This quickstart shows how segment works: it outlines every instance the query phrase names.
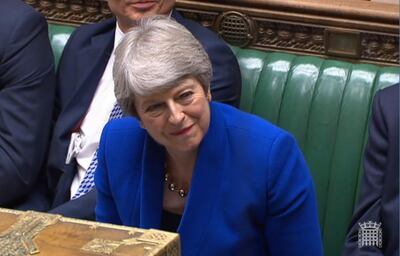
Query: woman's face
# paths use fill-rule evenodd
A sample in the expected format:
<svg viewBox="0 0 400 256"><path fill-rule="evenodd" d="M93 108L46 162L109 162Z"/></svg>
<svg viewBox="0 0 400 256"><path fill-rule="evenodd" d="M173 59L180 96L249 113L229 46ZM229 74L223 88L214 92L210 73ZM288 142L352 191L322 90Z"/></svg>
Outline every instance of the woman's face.
<svg viewBox="0 0 400 256"><path fill-rule="evenodd" d="M160 144L166 147L169 152L184 152L195 151L199 146L208 129L210 121L210 111L209 102L211 98L210 92L205 92L199 81L190 77L181 82L178 86L163 92L152 94L148 96L141 96L136 98L135 103L136 110L143 128L147 130L151 137Z"/></svg>
<svg viewBox="0 0 400 256"><path fill-rule="evenodd" d="M113 13L117 18L119 26L123 32L127 32L127 30L133 26L134 22L146 16L161 14L162 15L168 15L171 11L175 3L175 0L107 0L110 8Z"/></svg>

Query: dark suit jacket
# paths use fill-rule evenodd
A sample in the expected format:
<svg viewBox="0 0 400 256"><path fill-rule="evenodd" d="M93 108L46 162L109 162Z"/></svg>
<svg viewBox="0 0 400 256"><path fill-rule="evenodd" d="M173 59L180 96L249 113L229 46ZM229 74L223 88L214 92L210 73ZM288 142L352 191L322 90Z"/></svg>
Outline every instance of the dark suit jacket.
<svg viewBox="0 0 400 256"><path fill-rule="evenodd" d="M0 206L7 207L14 207L30 193L33 186L38 180L40 171L45 163L46 156L49 143L55 87L54 60L49 40L46 20L31 7L21 1L11 0L0 0L0 7L0 147Z"/></svg>
<svg viewBox="0 0 400 256"><path fill-rule="evenodd" d="M182 255L305 255L309 256L322 255L322 245L317 212L315 193L311 176L301 153L292 136L258 117L240 111L224 104L211 103L211 119L210 126L198 150L198 155L183 215L178 230L181 236ZM147 228L160 228L163 199L165 161L165 148L155 142L134 118L124 118L109 122L103 131L98 154L99 164L95 176L98 198L96 216L98 221Z"/></svg>
<svg viewBox="0 0 400 256"><path fill-rule="evenodd" d="M50 186L54 191L53 207L58 207L51 211L69 216L80 218L94 218L95 192L89 193L77 200L69 201L69 190L76 171L74 164L64 165L71 132L84 117L88 109L100 79L103 73L113 48L116 19L112 18L101 23L83 26L77 29L71 36L64 50L58 72L57 104L58 118L53 135L47 170ZM213 99L226 102L238 107L241 85L241 80L239 67L234 55L226 44L217 37L214 33L198 24L183 18L178 12L174 11L172 17L185 26L202 44L210 56L214 71L214 76L211 86Z"/></svg>
<svg viewBox="0 0 400 256"><path fill-rule="evenodd" d="M357 208L354 214L346 240L343 255L399 255L399 86L398 84L377 92L373 103L372 114L369 126L369 136L364 159L364 172L361 185L361 192ZM359 223L364 223L369 221L381 223L383 243L382 249L371 246L358 248L358 235Z"/></svg>

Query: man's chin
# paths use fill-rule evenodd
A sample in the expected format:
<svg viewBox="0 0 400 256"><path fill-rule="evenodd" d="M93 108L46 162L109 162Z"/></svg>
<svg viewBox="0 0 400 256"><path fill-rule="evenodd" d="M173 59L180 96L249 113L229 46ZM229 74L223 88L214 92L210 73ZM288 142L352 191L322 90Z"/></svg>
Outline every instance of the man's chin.
<svg viewBox="0 0 400 256"><path fill-rule="evenodd" d="M128 16L128 17L130 21L133 25L137 25L135 24L141 19L145 17L154 16L152 15L157 15L157 10L155 9L151 9L151 10L144 12L136 12L129 15Z"/></svg>

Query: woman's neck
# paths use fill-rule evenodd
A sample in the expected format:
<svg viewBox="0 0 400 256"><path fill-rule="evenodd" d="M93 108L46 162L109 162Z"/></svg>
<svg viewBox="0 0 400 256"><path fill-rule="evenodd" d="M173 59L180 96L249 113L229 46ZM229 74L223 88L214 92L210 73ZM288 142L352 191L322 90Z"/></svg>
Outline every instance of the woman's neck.
<svg viewBox="0 0 400 256"><path fill-rule="evenodd" d="M181 183L184 185L189 185L193 172L194 167L196 162L197 154L197 149L196 151L184 152L179 152L173 151L175 152L167 151L166 154L166 167L167 171L174 179L177 183Z"/></svg>

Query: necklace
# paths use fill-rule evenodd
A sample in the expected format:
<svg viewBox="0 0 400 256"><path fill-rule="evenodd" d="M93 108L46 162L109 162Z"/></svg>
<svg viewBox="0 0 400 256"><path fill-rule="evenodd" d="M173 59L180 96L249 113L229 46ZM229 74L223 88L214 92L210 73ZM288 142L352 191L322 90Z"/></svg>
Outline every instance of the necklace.
<svg viewBox="0 0 400 256"><path fill-rule="evenodd" d="M169 190L173 192L176 191L178 192L179 196L183 198L187 196L187 190L183 188L178 188L178 186L171 181L168 173L165 173L164 179L166 183Z"/></svg>

